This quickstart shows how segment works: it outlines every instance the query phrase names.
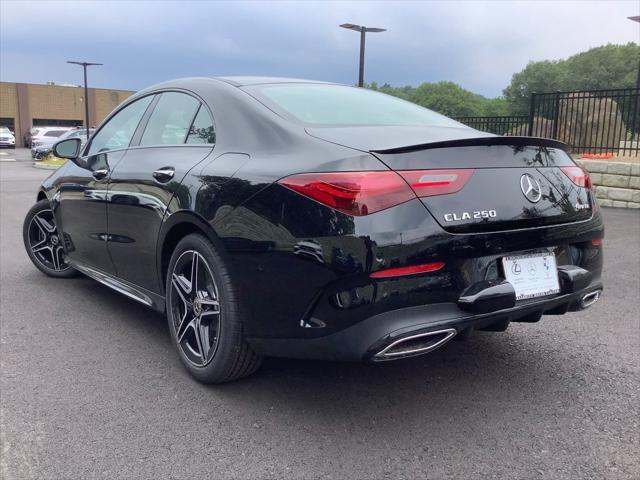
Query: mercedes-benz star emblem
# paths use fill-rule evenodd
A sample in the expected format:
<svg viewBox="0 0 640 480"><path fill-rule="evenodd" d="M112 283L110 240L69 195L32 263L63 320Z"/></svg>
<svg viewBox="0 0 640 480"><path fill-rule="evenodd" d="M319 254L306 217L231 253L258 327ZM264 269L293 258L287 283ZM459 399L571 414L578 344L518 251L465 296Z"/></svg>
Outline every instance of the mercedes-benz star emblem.
<svg viewBox="0 0 640 480"><path fill-rule="evenodd" d="M542 194L542 190L540 184L534 177L529 174L524 174L521 176L520 183L521 189L524 195L529 201L533 203L537 203L541 198Z"/></svg>

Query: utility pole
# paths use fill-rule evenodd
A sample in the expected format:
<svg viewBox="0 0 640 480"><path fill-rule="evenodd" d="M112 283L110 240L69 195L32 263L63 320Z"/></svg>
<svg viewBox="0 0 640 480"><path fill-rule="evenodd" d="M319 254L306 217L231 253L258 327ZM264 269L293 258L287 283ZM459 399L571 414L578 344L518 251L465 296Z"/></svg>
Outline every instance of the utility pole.
<svg viewBox="0 0 640 480"><path fill-rule="evenodd" d="M67 63L79 65L83 67L84 81L84 92L85 114L85 125L87 142L89 138L89 113L88 96L87 73L87 66L99 66L104 64L98 63L87 62L71 61L67 61Z"/></svg>
<svg viewBox="0 0 640 480"><path fill-rule="evenodd" d="M340 27L356 31L360 33L360 47L359 70L359 75L358 86L363 88L364 84L364 63L366 32L376 33L383 32L387 30L383 28L371 27L367 27L348 23L340 25Z"/></svg>

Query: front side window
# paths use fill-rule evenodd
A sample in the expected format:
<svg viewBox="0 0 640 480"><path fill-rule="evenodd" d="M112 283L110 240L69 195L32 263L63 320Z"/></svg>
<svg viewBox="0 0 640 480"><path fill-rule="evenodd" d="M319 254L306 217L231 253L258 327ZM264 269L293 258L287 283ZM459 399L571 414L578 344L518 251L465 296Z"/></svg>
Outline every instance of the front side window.
<svg viewBox="0 0 640 480"><path fill-rule="evenodd" d="M199 106L199 102L191 96L185 94L174 92L167 92L162 94L153 111L150 117L139 145L169 145L184 144L191 124Z"/></svg>
<svg viewBox="0 0 640 480"><path fill-rule="evenodd" d="M212 119L205 107L201 106L199 111L189 131L186 143L191 144L215 144L216 138Z"/></svg>
<svg viewBox="0 0 640 480"><path fill-rule="evenodd" d="M90 145L88 154L91 155L104 151L127 148L140 121L144 113L152 100L153 96L150 95L134 102L121 110L110 119L93 137Z"/></svg>

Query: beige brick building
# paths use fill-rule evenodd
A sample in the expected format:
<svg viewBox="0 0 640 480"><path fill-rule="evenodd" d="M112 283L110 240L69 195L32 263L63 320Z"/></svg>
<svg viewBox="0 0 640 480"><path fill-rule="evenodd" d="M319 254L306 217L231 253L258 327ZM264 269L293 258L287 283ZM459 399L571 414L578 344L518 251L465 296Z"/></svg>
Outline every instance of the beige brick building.
<svg viewBox="0 0 640 480"><path fill-rule="evenodd" d="M20 83L0 82L0 125L7 126L15 132L17 146L22 146L24 134L33 126L44 125L58 125L71 126L84 124L84 89L80 87L55 85L47 85ZM90 126L96 126L118 105L133 93L132 91L91 88L88 91L89 113L89 120Z"/></svg>

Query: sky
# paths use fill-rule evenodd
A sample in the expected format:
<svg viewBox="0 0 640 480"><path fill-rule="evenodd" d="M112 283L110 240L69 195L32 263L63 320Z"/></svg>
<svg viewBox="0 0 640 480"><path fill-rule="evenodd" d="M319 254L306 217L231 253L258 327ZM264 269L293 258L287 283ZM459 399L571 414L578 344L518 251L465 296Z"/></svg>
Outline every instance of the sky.
<svg viewBox="0 0 640 480"><path fill-rule="evenodd" d="M136 90L162 81L180 77L227 75L262 75L307 78L350 84L358 82L359 33L337 27L344 22L386 28L386 32L367 35L365 81L398 86L450 80L484 96L499 96L513 74L523 69L529 61L565 58L579 52L609 43L640 42L640 24L626 18L640 14L639 1L351 1L298 2L282 1L71 1L36 1L0 0L0 81L39 83L52 82L82 84L81 67L66 64L66 60L94 61L105 64L89 70L89 86Z"/></svg>

